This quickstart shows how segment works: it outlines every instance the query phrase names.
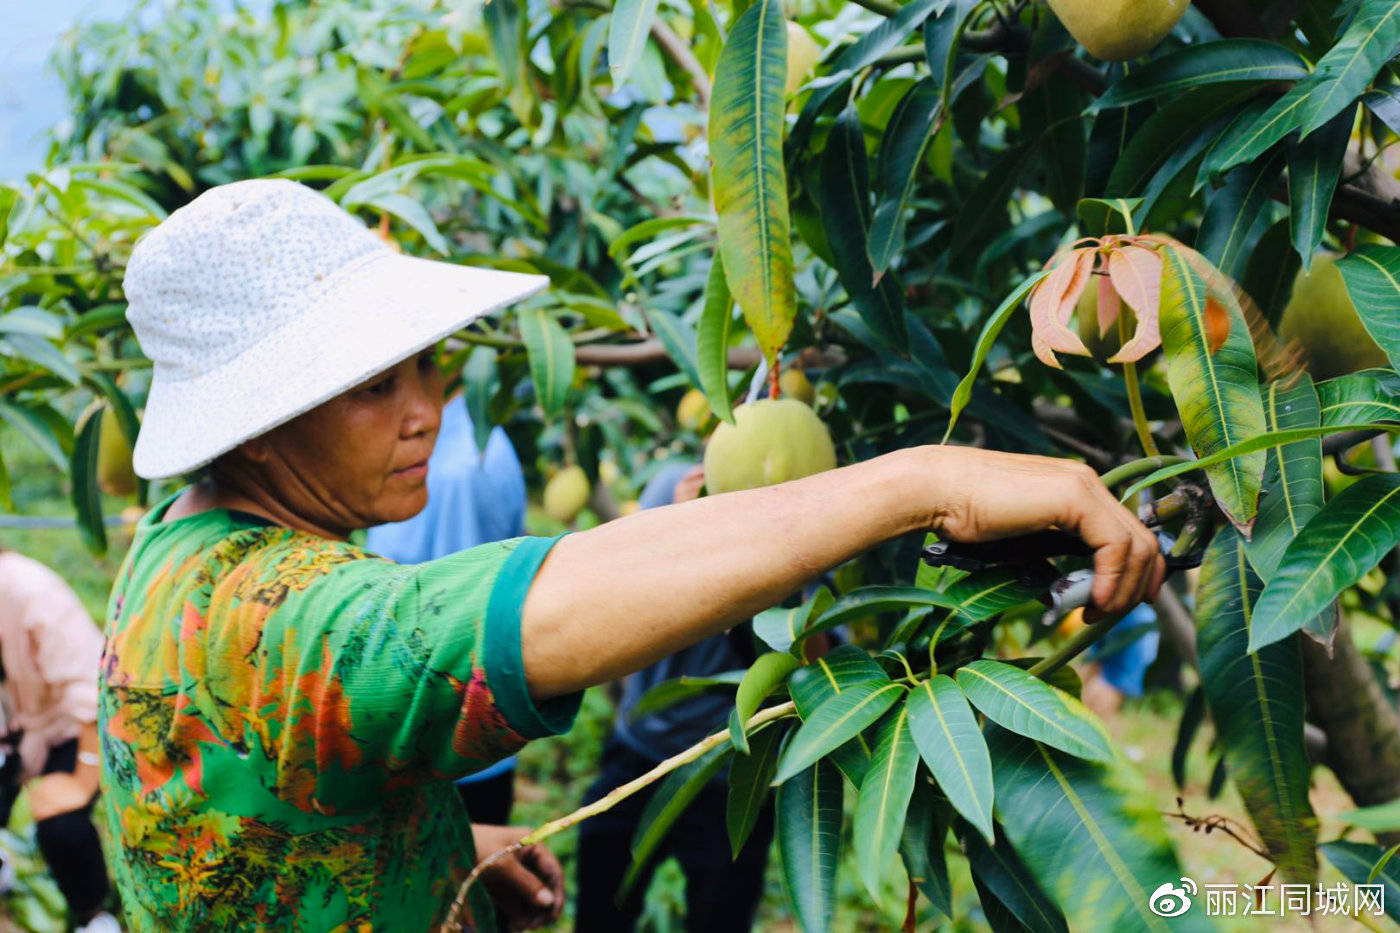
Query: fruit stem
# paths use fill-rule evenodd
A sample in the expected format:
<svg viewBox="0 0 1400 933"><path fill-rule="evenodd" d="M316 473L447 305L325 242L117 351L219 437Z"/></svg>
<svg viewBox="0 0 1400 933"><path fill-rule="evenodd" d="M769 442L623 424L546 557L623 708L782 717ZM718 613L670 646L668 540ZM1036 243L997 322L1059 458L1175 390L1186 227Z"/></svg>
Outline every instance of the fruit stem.
<svg viewBox="0 0 1400 933"><path fill-rule="evenodd" d="M776 359L769 368L769 397L774 400L778 399L780 395L779 374Z"/></svg>
<svg viewBox="0 0 1400 933"><path fill-rule="evenodd" d="M1147 421L1135 362L1129 361L1123 364L1126 391L1135 428L1145 454L1149 457L1159 457L1160 453L1151 434L1151 430ZM1125 344L1130 338L1125 314L1120 313L1117 320L1120 345Z"/></svg>

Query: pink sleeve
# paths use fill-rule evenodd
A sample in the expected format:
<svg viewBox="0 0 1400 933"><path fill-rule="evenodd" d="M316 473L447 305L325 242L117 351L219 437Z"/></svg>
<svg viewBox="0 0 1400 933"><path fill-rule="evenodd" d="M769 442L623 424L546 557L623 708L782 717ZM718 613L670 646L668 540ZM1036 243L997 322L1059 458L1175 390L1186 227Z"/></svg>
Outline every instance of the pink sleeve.
<svg viewBox="0 0 1400 933"><path fill-rule="evenodd" d="M50 575L43 588L29 603L26 622L34 648L39 675L49 689L59 711L79 723L95 723L97 716L97 680L103 640L102 635L76 595L57 575Z"/></svg>

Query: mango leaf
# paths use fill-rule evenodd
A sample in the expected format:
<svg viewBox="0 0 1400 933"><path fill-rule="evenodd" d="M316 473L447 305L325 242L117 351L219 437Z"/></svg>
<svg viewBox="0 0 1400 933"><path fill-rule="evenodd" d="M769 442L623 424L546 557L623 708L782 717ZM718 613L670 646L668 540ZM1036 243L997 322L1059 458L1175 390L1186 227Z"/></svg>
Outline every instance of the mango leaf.
<svg viewBox="0 0 1400 933"><path fill-rule="evenodd" d="M753 737L750 753L734 757L729 774L729 788L726 806L726 824L733 857L736 861L739 854L757 822L762 807L770 792L770 784L775 770L782 741L788 731L783 723L777 723L761 730Z"/></svg>
<svg viewBox="0 0 1400 933"><path fill-rule="evenodd" d="M760 705L800 664L797 658L784 651L772 651L757 657L745 673L736 693L736 706L730 724L731 740L736 750L745 755L749 754L749 746L743 725L757 712Z"/></svg>
<svg viewBox="0 0 1400 933"><path fill-rule="evenodd" d="M1339 40L1318 62L1311 75L1294 86L1254 122L1239 146L1216 166L1220 170L1254 160L1294 130L1299 130L1304 138L1356 101L1400 44L1400 6L1390 0L1365 0Z"/></svg>
<svg viewBox="0 0 1400 933"><path fill-rule="evenodd" d="M840 773L828 760L821 760L778 786L776 807L778 847L782 871L791 904L804 933L825 933L829 928L835 905L836 876L840 857L843 791Z"/></svg>
<svg viewBox="0 0 1400 933"><path fill-rule="evenodd" d="M1281 152L1248 164L1236 167L1226 175L1224 185L1210 198L1195 244L1196 250L1228 276L1236 277L1246 257L1245 246L1265 207L1270 202L1271 194L1283 165L1283 156Z"/></svg>
<svg viewBox="0 0 1400 933"><path fill-rule="evenodd" d="M1175 785L1178 790L1184 790L1186 783L1186 766L1191 744L1205 716L1206 708L1204 691L1199 685L1190 692L1184 707L1171 757L1171 769Z"/></svg>
<svg viewBox="0 0 1400 933"><path fill-rule="evenodd" d="M829 588L823 585L818 588L812 599L797 607L777 607L761 612L754 617L752 624L755 635L773 651L792 651L795 643L800 647L800 636L811 618L818 616L830 606L834 599Z"/></svg>
<svg viewBox="0 0 1400 933"><path fill-rule="evenodd" d="M471 348L462 368L463 390L463 400L473 427L474 441L480 458L484 458L493 425L490 413L490 403L499 387L499 375L496 351L491 347L478 346Z"/></svg>
<svg viewBox="0 0 1400 933"><path fill-rule="evenodd" d="M664 681L653 686L644 693L630 713L630 718L636 719L686 699L706 693L723 692L736 689L744 675L745 671L732 671L706 676L684 676Z"/></svg>
<svg viewBox="0 0 1400 933"><path fill-rule="evenodd" d="M884 277L876 284L867 246L870 221L868 160L859 116L855 108L849 106L832 127L821 157L818 199L823 227L836 264L836 272L861 318L881 348L901 351L907 343L902 295L893 277Z"/></svg>
<svg viewBox="0 0 1400 933"><path fill-rule="evenodd" d="M1025 139L1036 139L1039 159L1044 169L1044 192L1063 215L1071 217L1084 190L1088 142L1082 111L1089 98L1065 69L1056 69L1045 78L1027 80L1018 107ZM1030 62L1031 73L1048 66L1048 58Z"/></svg>
<svg viewBox="0 0 1400 933"><path fill-rule="evenodd" d="M1112 747L1101 723L1076 699L1018 668L1003 662L981 659L957 669L956 682L970 702L990 720L1017 734L1029 736L1070 754L1097 761L1112 761Z"/></svg>
<svg viewBox="0 0 1400 933"><path fill-rule="evenodd" d="M627 897L639 876L675 822L709 781L715 776L733 752L726 744L713 749L700 758L681 767L671 773L656 791L641 815L631 845L632 859L619 887L618 899L623 901Z"/></svg>
<svg viewBox="0 0 1400 933"><path fill-rule="evenodd" d="M904 826L899 848L910 880L944 916L953 919L951 882L949 878L944 845L953 816L952 808L922 774L916 779Z"/></svg>
<svg viewBox="0 0 1400 933"><path fill-rule="evenodd" d="M711 187L718 219L719 244L726 280L772 369L790 332L796 312L787 183L782 150L785 106L786 30L780 0L759 0L741 16L728 36L717 64L709 124L709 147L713 165Z"/></svg>
<svg viewBox="0 0 1400 933"><path fill-rule="evenodd" d="M1005 214L1005 206L1017 185L1023 179L1025 166L1036 153L1036 146L1030 142L1007 149L962 203L954 223L952 239L948 251L950 257L957 257L974 244L980 242L985 233L996 225Z"/></svg>
<svg viewBox="0 0 1400 933"><path fill-rule="evenodd" d="M1160 314L1162 342L1168 365L1168 381L1179 409L1186 435L1198 455L1207 456L1265 431L1256 373L1257 368L1248 327L1237 303L1207 291L1206 283L1179 250L1169 247L1164 253ZM1265 457L1261 451L1236 457L1206 470L1214 497L1231 522L1248 534L1255 517ZM1229 332L1217 348L1219 321L1207 321L1207 313L1225 313Z"/></svg>
<svg viewBox="0 0 1400 933"><path fill-rule="evenodd" d="M1388 369L1368 369L1360 372L1327 380L1317 384L1323 426L1334 428L1338 425L1380 421L1400 421L1400 374Z"/></svg>
<svg viewBox="0 0 1400 933"><path fill-rule="evenodd" d="M1316 846L1318 823L1308 798L1311 765L1303 746L1303 716L1304 704L1302 660L1296 637L1273 643L1252 654L1249 649L1251 607L1264 585L1247 563L1240 538L1231 527L1220 528L1208 548L1201 569L1197 598L1198 652L1201 682L1230 774L1271 857L1291 882L1311 884L1317 882Z"/></svg>
<svg viewBox="0 0 1400 933"><path fill-rule="evenodd" d="M891 585L872 585L847 592L839 597L801 632L800 639L866 616L918 607L940 607L951 608L956 604L954 599L937 591L915 587Z"/></svg>
<svg viewBox="0 0 1400 933"><path fill-rule="evenodd" d="M1120 757L1105 765L1076 759L1000 728L990 726L987 737L997 788L998 810L1007 839L1038 882L1064 911L1069 929L1156 930L1213 929L1197 912L1166 921L1149 910L1151 890L1164 880L1176 881L1182 874L1151 795L1140 776Z"/></svg>
<svg viewBox="0 0 1400 933"><path fill-rule="evenodd" d="M1307 523L1289 545L1276 572L1265 587L1250 624L1249 651L1254 652L1297 631L1305 622L1328 608L1341 592L1378 564L1382 557L1400 541L1400 474L1377 474L1366 476L1334 497Z"/></svg>
<svg viewBox="0 0 1400 933"><path fill-rule="evenodd" d="M1338 813L1335 818L1340 823L1382 833L1400 830L1400 798L1385 803Z"/></svg>
<svg viewBox="0 0 1400 933"><path fill-rule="evenodd" d="M1363 103L1371 112L1394 132L1400 134L1400 86L1393 85L1385 88L1378 88L1367 92L1362 98ZM4 228L0 225L0 234Z"/></svg>
<svg viewBox="0 0 1400 933"><path fill-rule="evenodd" d="M70 468L70 454L75 444L70 428L66 433L60 432L58 425L67 426L67 420L60 416L51 419L37 407L16 404L0 399L0 419L22 434L52 461L61 472L66 473Z"/></svg>
<svg viewBox="0 0 1400 933"><path fill-rule="evenodd" d="M105 553L107 545L101 498L97 485L97 468L103 407L101 402L93 402L79 418L70 466L71 500L75 511L77 527L84 543L91 552L97 555Z"/></svg>
<svg viewBox="0 0 1400 933"><path fill-rule="evenodd" d="M617 0L610 17L608 39L608 64L614 87L618 88L625 84L647 41L652 23L660 0Z"/></svg>
<svg viewBox="0 0 1400 933"><path fill-rule="evenodd" d="M881 881L899 846L919 764L919 756L909 729L907 708L901 704L882 723L871 765L860 785L854 820L854 845L859 871L867 890L878 901L881 895Z"/></svg>
<svg viewBox="0 0 1400 933"><path fill-rule="evenodd" d="M540 307L524 308L517 314L522 338L527 350L531 375L537 399L547 418L553 418L562 411L575 371L574 349L571 340L555 318Z"/></svg>
<svg viewBox="0 0 1400 933"><path fill-rule="evenodd" d="M1191 91L1181 95L1158 110L1144 122L1123 150L1109 177L1105 191L1110 196L1138 197L1167 159L1201 134L1217 117L1236 108L1248 92L1207 87Z"/></svg>
<svg viewBox="0 0 1400 933"><path fill-rule="evenodd" d="M788 686L800 716L805 719L809 718L818 707L834 696L858 684L885 679L886 675L865 650L853 645L841 645L810 664L799 669L790 676ZM835 751L831 757L844 774L858 787L868 765L871 751L863 736L858 736Z"/></svg>
<svg viewBox="0 0 1400 933"><path fill-rule="evenodd" d="M1290 220L1286 219L1277 222L1260 237L1251 253L1241 284L1246 292L1253 300L1271 326L1276 325L1291 296L1294 280L1301 265L1301 260L1291 244Z"/></svg>
<svg viewBox="0 0 1400 933"><path fill-rule="evenodd" d="M965 620L983 621L1014 607L1035 599L1044 594L1044 587L1023 582L1024 569L1011 565L1000 565L977 571L950 583L943 592L944 597L951 601L952 614Z"/></svg>
<svg viewBox="0 0 1400 933"><path fill-rule="evenodd" d="M1400 922L1400 865L1392 858L1376 873L1375 868L1385 859L1386 851L1379 846L1372 843L1340 840L1322 844L1319 849L1326 859L1355 885L1381 885L1381 900L1384 911L1393 921Z"/></svg>
<svg viewBox="0 0 1400 933"><path fill-rule="evenodd" d="M801 725L783 753L774 782L782 783L853 738L878 720L906 691L906 687L883 677L855 684L822 703Z"/></svg>
<svg viewBox="0 0 1400 933"><path fill-rule="evenodd" d="M1250 562L1264 582L1272 577L1288 545L1302 528L1323 507L1322 451L1319 439L1310 438L1289 444L1270 447L1266 452L1267 460L1259 511L1252 538L1245 548ZM1285 388L1278 382L1272 382L1262 389L1266 429L1272 431L1320 426L1320 411L1317 393L1310 378L1301 372L1291 387Z"/></svg>
<svg viewBox="0 0 1400 933"><path fill-rule="evenodd" d="M947 442L960 415L971 399L976 378L992 348L1009 318L1019 307L1022 301L1032 288L1049 274L1049 270L1042 270L1026 280L1002 302L983 325L976 342L971 364L967 373L958 384L951 400L948 426L944 434L943 443Z"/></svg>
<svg viewBox="0 0 1400 933"><path fill-rule="evenodd" d="M50 372L72 385L77 387L81 382L81 374L74 363L48 339L28 333L11 332L0 338L0 356L7 357L16 356Z"/></svg>
<svg viewBox="0 0 1400 933"><path fill-rule="evenodd" d="M985 742L975 715L962 691L951 677L939 674L918 684L906 701L910 730L920 755L927 764L943 792L958 812L990 842L993 838L992 809L994 792L990 761Z"/></svg>
<svg viewBox="0 0 1400 933"><path fill-rule="evenodd" d="M1344 158L1354 120L1354 109L1344 110L1316 132L1290 146L1288 160L1290 219L1294 247L1300 257L1305 270L1309 268L1313 256L1322 240L1325 224L1341 172Z"/></svg>
<svg viewBox="0 0 1400 933"><path fill-rule="evenodd" d="M1278 44L1264 40L1244 38L1219 40L1192 45L1152 60L1116 81L1092 106L1093 110L1122 106L1144 100L1178 94L1209 85L1303 80L1309 74L1306 62L1294 52Z"/></svg>
<svg viewBox="0 0 1400 933"><path fill-rule="evenodd" d="M654 335L660 340L668 355L693 386L701 385L696 355L697 337L680 318L664 310L653 308L645 312L646 319Z"/></svg>
<svg viewBox="0 0 1400 933"><path fill-rule="evenodd" d="M1267 432L1240 442L1209 456L1162 468L1133 483L1119 497L1121 502L1129 502L1144 489L1193 470L1207 468L1226 462L1233 458L1263 450L1270 447L1334 433L1355 430L1384 430L1390 432L1400 432L1400 426L1375 422L1325 424L1321 427L1293 429L1274 432Z"/></svg>
<svg viewBox="0 0 1400 933"><path fill-rule="evenodd" d="M1338 261L1337 267L1342 274L1348 292L1367 330L1386 353L1393 367L1400 367L1400 322L1394 312L1400 305L1400 246L1364 245Z"/></svg>
<svg viewBox="0 0 1400 933"><path fill-rule="evenodd" d="M943 102L939 82L926 77L912 86L896 107L887 125L880 149L879 172L883 194L871 221L867 252L874 276L880 278L903 243L905 210L912 192L916 169L921 163L929 143L943 122Z"/></svg>
<svg viewBox="0 0 1400 933"><path fill-rule="evenodd" d="M700 387L705 394L712 410L719 419L732 424L734 420L728 380L728 349L734 303L724 276L722 260L717 253L712 261L704 294L704 301L696 335L696 367Z"/></svg>
<svg viewBox="0 0 1400 933"><path fill-rule="evenodd" d="M977 833L964 825L960 836L979 897L994 931L1026 929L1034 933L1067 933L1068 928L1063 914L1001 832L996 833L994 844L990 845Z"/></svg>

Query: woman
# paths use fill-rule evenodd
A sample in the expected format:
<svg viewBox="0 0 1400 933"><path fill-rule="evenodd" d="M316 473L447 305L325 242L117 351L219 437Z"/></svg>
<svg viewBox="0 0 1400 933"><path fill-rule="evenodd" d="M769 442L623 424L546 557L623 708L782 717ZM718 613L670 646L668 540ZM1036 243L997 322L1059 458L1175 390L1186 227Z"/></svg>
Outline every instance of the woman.
<svg viewBox="0 0 1400 933"><path fill-rule="evenodd" d="M130 321L155 368L134 464L145 478L176 477L210 464L207 477L159 504L142 522L114 589L101 677L104 811L117 848L115 878L136 929L236 927L427 929L444 915L456 882L474 860L469 824L450 782L570 725L584 689L636 670L772 605L815 574L896 535L930 529L962 541L995 538L1056 526L1078 532L1095 550L1097 607L1118 612L1154 594L1165 571L1153 537L1081 464L968 449L913 448L792 483L650 510L576 535L492 543L424 564L400 567L348 544L352 529L407 519L424 507L426 465L439 424L444 389L431 349L444 336L545 286L545 279L399 256L323 196L290 181L254 180L214 188L172 215L136 245L125 276Z"/></svg>
<svg viewBox="0 0 1400 933"><path fill-rule="evenodd" d="M91 808L98 788L97 690L91 674L102 649L101 634L75 592L50 567L16 552L0 548L0 828L7 825L21 789L26 789L37 844L67 904L70 921L81 931L116 930L116 920L102 909L110 892L99 838L92 822Z"/></svg>

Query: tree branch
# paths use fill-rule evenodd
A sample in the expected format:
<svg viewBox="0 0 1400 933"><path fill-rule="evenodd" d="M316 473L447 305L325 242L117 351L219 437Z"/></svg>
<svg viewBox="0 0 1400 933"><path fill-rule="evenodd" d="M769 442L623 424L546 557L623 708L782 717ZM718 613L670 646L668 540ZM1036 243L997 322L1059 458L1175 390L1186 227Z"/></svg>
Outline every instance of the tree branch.
<svg viewBox="0 0 1400 933"><path fill-rule="evenodd" d="M712 89L709 76L688 45L659 16L653 18L650 34L660 47L676 64L690 75L702 108L708 110Z"/></svg>

